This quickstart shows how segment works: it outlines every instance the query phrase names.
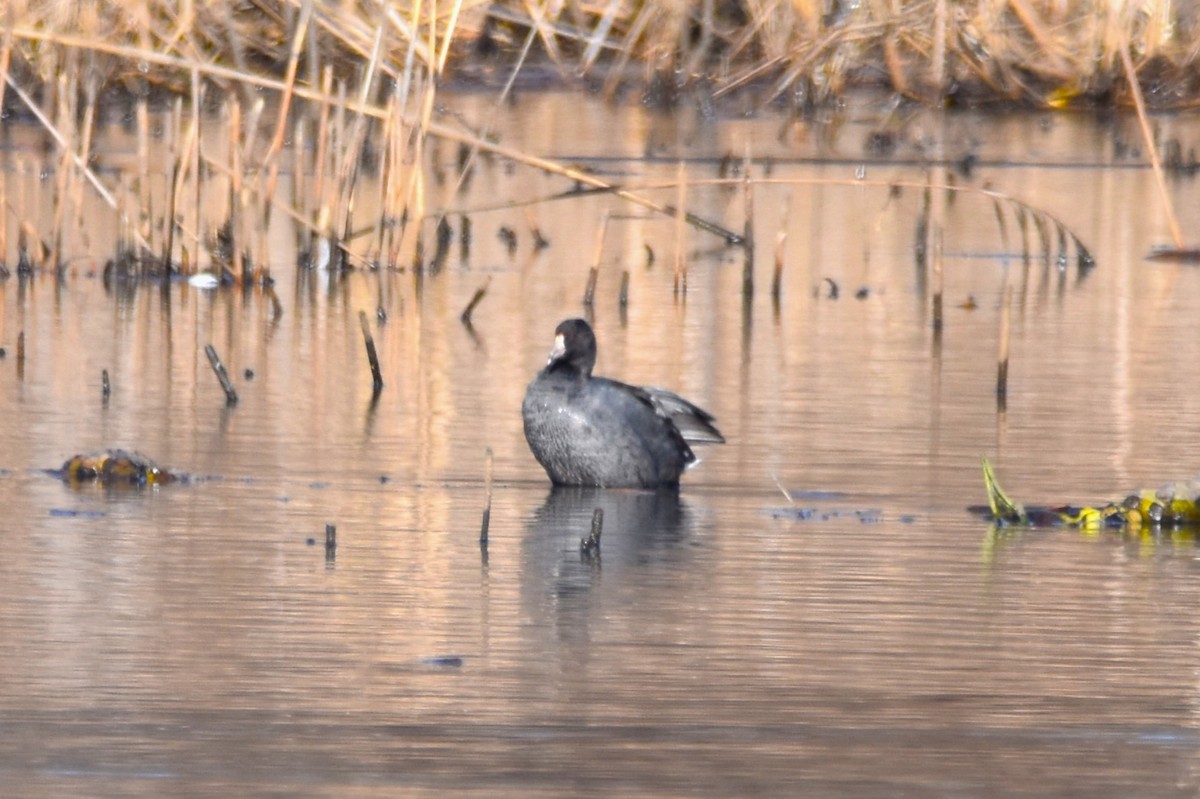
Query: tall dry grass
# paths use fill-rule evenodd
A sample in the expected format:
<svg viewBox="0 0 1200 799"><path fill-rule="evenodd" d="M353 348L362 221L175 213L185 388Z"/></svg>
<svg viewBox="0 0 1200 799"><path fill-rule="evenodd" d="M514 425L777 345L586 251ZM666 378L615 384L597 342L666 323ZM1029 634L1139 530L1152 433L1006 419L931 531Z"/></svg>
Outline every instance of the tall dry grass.
<svg viewBox="0 0 1200 799"><path fill-rule="evenodd" d="M1121 52L1129 52L1159 104L1193 103L1200 92L1200 81L1192 74L1200 58L1200 5L1174 0L698 0L551 2L459 0L455 2L319 2L268 0L237 4L213 0L78 3L71 0L9 0L5 26L12 34L14 53L30 79L52 83L79 52L110 81L139 80L186 92L192 66L221 83L254 85L253 75L283 78L290 63L299 67L298 80L316 88L321 66L332 66L336 77L355 78L363 62L374 59L382 77L410 81L417 67L442 80L447 74L484 75L484 65L515 61L528 38L538 54L567 80L597 74L609 89L664 81L675 89L702 84L719 97L752 85L764 97L818 103L860 83L884 84L908 96L930 102L1006 100L1056 106L1085 99L1102 102L1126 101ZM294 32L305 17L312 23L301 39Z"/></svg>
<svg viewBox="0 0 1200 799"><path fill-rule="evenodd" d="M673 207L573 168L495 144L487 134L438 119L436 95L450 80L490 82L501 100L519 73L536 63L537 72L576 86L581 77L611 93L632 89L666 104L694 90L714 102L741 92L806 107L832 99L856 84L882 85L924 102L1013 101L1056 107L1079 102L1125 103L1135 97L1128 76L1154 89L1140 94L1161 105L1191 104L1200 96L1200 6L1168 0L808 0L536 2L259 0L235 4L214 0L80 3L66 0L10 0L0 13L0 104L36 117L59 144L58 217L42 249L52 263L63 250L62 232L85 184L115 210L128 248L118 266L128 272L190 271L206 252L215 271L232 281L268 283L267 230L275 213L287 214L305 233L307 262L335 267L426 265L424 239L445 227L446 192L433 204L424 168L430 136L450 142L464 153L456 186L464 181L476 152L485 151L563 176L739 244L747 237L686 212L682 188ZM179 97L173 109L167 196L153 196L145 160L135 184L111 188L89 168L90 129L97 104L115 86L135 101L139 128L145 128L145 97ZM352 211L367 142L379 143L382 214L362 230ZM216 102L222 105L223 148L201 134L202 106ZM285 157L305 189L281 198L275 186ZM210 220L200 212L215 191L225 198L226 214Z"/></svg>

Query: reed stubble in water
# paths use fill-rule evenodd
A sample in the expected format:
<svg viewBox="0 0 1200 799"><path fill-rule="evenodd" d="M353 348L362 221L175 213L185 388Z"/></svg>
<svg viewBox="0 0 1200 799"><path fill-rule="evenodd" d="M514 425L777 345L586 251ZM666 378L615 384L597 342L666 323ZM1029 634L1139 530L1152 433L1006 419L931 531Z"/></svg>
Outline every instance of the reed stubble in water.
<svg viewBox="0 0 1200 799"><path fill-rule="evenodd" d="M755 244L753 235L754 223L754 185L750 175L751 163L748 153L743 163L743 189L744 219L743 238L744 258L742 282L743 301L748 302L752 299L754 292L754 275L753 271L755 251Z"/></svg>
<svg viewBox="0 0 1200 799"><path fill-rule="evenodd" d="M482 517L479 541L482 548L486 549L488 542L491 509L492 505L494 457L493 451L489 446L485 452L485 486L486 502Z"/></svg>
<svg viewBox="0 0 1200 799"><path fill-rule="evenodd" d="M1008 282L1007 273L1003 291L1000 318L999 347L996 390L997 410L1002 413L1007 410L1007 392L1009 364L1011 298L1012 289Z"/></svg>
<svg viewBox="0 0 1200 799"><path fill-rule="evenodd" d="M591 266L589 270L588 276L582 300L582 305L590 314L594 306L594 299L599 269L595 266Z"/></svg>
<svg viewBox="0 0 1200 799"><path fill-rule="evenodd" d="M677 165L676 186L675 227L675 249L673 283L673 293L676 299L682 298L686 300L687 283L686 240L685 211L687 195L687 185L685 165L681 159Z"/></svg>
<svg viewBox="0 0 1200 799"><path fill-rule="evenodd" d="M589 317L592 313L595 293L602 256L604 243L606 236L610 218L609 212L605 211L601 218L596 235L592 263L589 269L588 278L582 300L582 304Z"/></svg>
<svg viewBox="0 0 1200 799"><path fill-rule="evenodd" d="M774 254L774 263L771 296L774 311L777 317L781 309L782 274L783 270L785 249L787 238L787 234L785 230L778 232Z"/></svg>
<svg viewBox="0 0 1200 799"><path fill-rule="evenodd" d="M360 326L364 339L365 346L372 376L373 394L378 395L384 386L381 374L381 368L366 312L359 310L359 316Z"/></svg>
<svg viewBox="0 0 1200 799"><path fill-rule="evenodd" d="M476 290L471 299L460 315L460 322L468 328L473 327L472 322L472 315L475 309L485 297L492 278L488 276L483 284Z"/></svg>
<svg viewBox="0 0 1200 799"><path fill-rule="evenodd" d="M594 509L589 535L580 540L580 548L581 554L588 558L599 555L604 513L602 508L598 507Z"/></svg>
<svg viewBox="0 0 1200 799"><path fill-rule="evenodd" d="M205 353L216 376L226 396L227 405L235 405L238 401L238 396L235 388L215 348L212 344L205 345Z"/></svg>

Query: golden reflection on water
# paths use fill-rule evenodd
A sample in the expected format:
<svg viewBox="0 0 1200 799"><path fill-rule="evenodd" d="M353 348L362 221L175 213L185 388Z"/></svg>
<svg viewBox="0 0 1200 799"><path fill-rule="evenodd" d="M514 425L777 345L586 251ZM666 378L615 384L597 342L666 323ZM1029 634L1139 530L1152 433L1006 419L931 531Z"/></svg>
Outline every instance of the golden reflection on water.
<svg viewBox="0 0 1200 799"><path fill-rule="evenodd" d="M1195 270L1140 260L1164 235L1147 171L1104 166L1125 122L962 115L923 122L950 152L972 140L981 161L961 183L989 183L1059 216L1089 245L1099 264L1089 275L1021 263L1018 243L1001 238L990 203L964 194L947 205L945 335L935 343L912 244L921 193L853 183L869 124L854 120L830 137L772 118L675 122L637 109L542 95L500 115L497 129L508 143L646 183L672 178L681 151L693 176L711 177L726 150L771 159L772 180L849 180L849 184L762 184L754 199L761 241L787 229L783 298L777 313L768 296L773 246L759 245L754 301L741 302L741 254L691 230L687 300L672 297L673 224L597 196L473 214L473 248L418 284L409 272L297 273L285 234L273 270L284 316L257 292L105 288L95 273L112 246L102 214L65 280L46 275L0 283L0 498L9 522L0 567L0 772L19 795L306 792L313 783L348 796L452 789L456 794L961 795L1171 795L1194 792L1197 727L1195 543L1189 536L1021 530L994 535L962 509L984 499L978 456L990 453L1014 496L1034 502L1103 500L1198 471L1188 434L1198 410ZM578 313L597 228L610 211L594 312L603 374L675 388L715 413L729 444L706 449L679 496L621 492L552 492L521 438L519 402L560 318ZM142 493L66 487L44 473L77 451L133 446L194 481ZM563 191L560 183L484 161L456 210ZM1004 268L1016 289L1008 413L998 418L993 391ZM356 315L383 305L388 320L372 323L386 387L374 404ZM740 226L741 190L699 186L689 194L698 212ZM242 400L229 409L201 351L211 341L230 367ZM496 485L488 546L479 543L485 448L495 451ZM919 163L870 163L868 180L921 181ZM606 510L600 559L579 553L595 507ZM471 335L457 316L489 277ZM1198 206L1191 183L1173 183L1182 214ZM525 237L512 257L496 235L503 224ZM337 557L324 558L324 524L338 525ZM26 331L27 359L18 377L13 354L17 332ZM526 239L533 223L552 243L536 253ZM630 274L629 308L616 301L622 270ZM114 385L106 404L98 386L103 368ZM476 97L454 98L470 114Z"/></svg>

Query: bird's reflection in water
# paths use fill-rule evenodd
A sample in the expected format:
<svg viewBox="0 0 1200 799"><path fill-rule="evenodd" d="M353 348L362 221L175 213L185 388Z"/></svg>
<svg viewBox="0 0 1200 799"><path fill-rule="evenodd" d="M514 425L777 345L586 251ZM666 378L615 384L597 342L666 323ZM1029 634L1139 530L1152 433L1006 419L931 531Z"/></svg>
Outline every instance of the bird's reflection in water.
<svg viewBox="0 0 1200 799"><path fill-rule="evenodd" d="M644 567L686 559L687 548L679 546L692 536L692 518L677 489L648 491L566 487L555 487L530 519L523 541L522 599L533 617L556 630L559 640L586 640L589 636L589 622L593 615L638 599L641 581L653 580L656 576ZM581 540L588 537L596 508L604 511L599 551L589 554L581 550Z"/></svg>

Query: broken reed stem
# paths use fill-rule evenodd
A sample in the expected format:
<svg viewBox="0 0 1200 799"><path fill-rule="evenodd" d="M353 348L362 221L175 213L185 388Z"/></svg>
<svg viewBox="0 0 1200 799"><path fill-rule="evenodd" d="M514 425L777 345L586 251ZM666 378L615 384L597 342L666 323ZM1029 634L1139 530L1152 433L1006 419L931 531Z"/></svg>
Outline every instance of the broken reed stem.
<svg viewBox="0 0 1200 799"><path fill-rule="evenodd" d="M3 214L8 205L7 190L7 169L0 169L0 275L7 274L5 263L7 256L7 224L4 220ZM0 95L2 95L3 82L0 80Z"/></svg>
<svg viewBox="0 0 1200 799"><path fill-rule="evenodd" d="M753 271L755 250L753 237L754 195L754 186L750 175L751 161L748 151L743 161L743 190L744 220L743 235L744 261L742 285L743 301L748 301L752 299L754 291L754 276Z"/></svg>
<svg viewBox="0 0 1200 799"><path fill-rule="evenodd" d="M774 252L774 264L771 293L773 307L777 315L780 308L782 284L782 274L786 250L787 228L790 218L790 209L792 196L790 188L785 195L780 223L780 228L777 234Z"/></svg>
<svg viewBox="0 0 1200 799"><path fill-rule="evenodd" d="M138 165L137 175L138 195L137 227L142 237L152 244L150 179L149 160L149 114L147 101L144 97L137 100L135 111L137 138L136 149Z"/></svg>
<svg viewBox="0 0 1200 799"><path fill-rule="evenodd" d="M368 261L378 268L386 266L385 253L390 253L389 237L393 227L391 223L393 216L390 206L390 201L395 165L392 158L392 137L399 135L395 127L395 113L392 109L395 103L395 95L392 91L387 102L388 112L383 121L381 157L381 165L379 174L377 200L379 211L376 215L376 220L369 250Z"/></svg>
<svg viewBox="0 0 1200 799"><path fill-rule="evenodd" d="M598 278L598 267L594 266L589 268L588 280L586 284L582 302L583 306L589 310L593 307L595 291Z"/></svg>
<svg viewBox="0 0 1200 799"><path fill-rule="evenodd" d="M686 194L687 187L685 165L684 161L680 160L677 165L676 182L675 225L675 248L673 290L675 297L686 296L687 280L687 267L685 254L686 238L685 218Z"/></svg>
<svg viewBox="0 0 1200 799"><path fill-rule="evenodd" d="M226 396L227 405L235 405L238 401L238 396L224 365L221 361L217 352L212 344L205 345L205 352L211 366Z"/></svg>
<svg viewBox="0 0 1200 799"><path fill-rule="evenodd" d="M935 225L932 230L933 239L932 241L933 271L932 325L935 335L940 336L943 328L943 253L942 230L940 225Z"/></svg>
<svg viewBox="0 0 1200 799"><path fill-rule="evenodd" d="M364 339L368 359L372 376L373 394L378 394L384 386L379 362L373 337L370 330L368 318L366 312L359 310L359 317L360 325Z"/></svg>
<svg viewBox="0 0 1200 799"><path fill-rule="evenodd" d="M313 2L301 2L300 15L294 31L289 59L283 80L284 88L279 105L275 134L263 159L267 168L266 185L262 195L265 199L274 197L280 165L281 155L285 143L287 122L293 94L299 60L307 34L308 25L312 12ZM269 226L271 203L264 201L264 226Z"/></svg>
<svg viewBox="0 0 1200 799"><path fill-rule="evenodd" d="M175 220L177 196L181 182L182 156L175 158L167 203L167 214L165 222L165 240L162 258L162 266L164 278L169 277L172 271L172 253L174 245Z"/></svg>
<svg viewBox="0 0 1200 799"><path fill-rule="evenodd" d="M282 304L272 284L268 282L264 286L264 290L272 306L272 322L276 322L282 317L284 312Z"/></svg>
<svg viewBox="0 0 1200 799"><path fill-rule="evenodd" d="M583 306L589 310L593 307L595 291L602 254L610 217L610 213L606 210L602 216L600 225L597 230L594 248L594 253L582 302Z"/></svg>
<svg viewBox="0 0 1200 799"><path fill-rule="evenodd" d="M925 230L927 254L931 260L932 268L932 327L935 337L940 338L943 329L944 315L944 303L943 244L945 225L946 193L939 188L946 185L946 167L936 165L926 177L929 188L927 226Z"/></svg>
<svg viewBox="0 0 1200 799"><path fill-rule="evenodd" d="M325 528L325 558L328 563L335 560L337 547L336 532L336 526L330 523L326 523Z"/></svg>
<svg viewBox="0 0 1200 799"><path fill-rule="evenodd" d="M231 245L231 266L234 279L241 282L244 267L242 245L242 177L241 142L242 114L241 105L236 94L231 94L229 102L229 122L230 200L229 237Z"/></svg>
<svg viewBox="0 0 1200 799"><path fill-rule="evenodd" d="M1174 209L1150 126L1143 97L1129 52L1128 44L1123 42L1120 48L1120 53L1126 79L1134 99L1137 116L1143 137L1150 156L1152 169L1162 199L1170 233L1177 249L1183 249L1184 241Z"/></svg>
<svg viewBox="0 0 1200 799"><path fill-rule="evenodd" d="M48 261L57 276L61 274L65 259L62 252L64 221L67 203L66 199L69 179L71 172L69 166L74 144L69 139L68 146L63 148L56 167L53 201L55 207L50 237L51 251ZM58 117L60 128L68 132L71 137L77 134L77 126L73 124L74 112L68 97L75 97L75 88L69 85L65 75L61 75L58 81Z"/></svg>
<svg viewBox="0 0 1200 799"><path fill-rule="evenodd" d="M1001 307L999 341L999 348L996 391L997 403L997 409L1000 413L1007 410L1007 389L1010 351L1011 310L1010 310L1012 291L1006 271Z"/></svg>
<svg viewBox="0 0 1200 799"><path fill-rule="evenodd" d="M603 520L603 508L595 508L592 519L590 532L588 536L581 539L580 544L581 554L590 557L599 554Z"/></svg>
<svg viewBox="0 0 1200 799"><path fill-rule="evenodd" d="M479 539L481 546L487 547L493 491L494 452L489 446L485 451L485 485L486 503L482 517L481 530Z"/></svg>
<svg viewBox="0 0 1200 799"><path fill-rule="evenodd" d="M306 121L303 117L298 117L295 122L293 128L291 155L291 204L305 216L311 215L311 206L305 179L308 163L306 155L306 132L307 128Z"/></svg>
<svg viewBox="0 0 1200 799"><path fill-rule="evenodd" d="M468 327L472 326L471 316L478 304L483 300L490 285L491 279L489 275L484 283L478 288L460 316L461 323Z"/></svg>
<svg viewBox="0 0 1200 799"><path fill-rule="evenodd" d="M930 60L930 76L933 87L940 97L944 90L946 79L946 47L947 5L946 0L936 0L934 11L933 42L933 47Z"/></svg>
<svg viewBox="0 0 1200 799"><path fill-rule="evenodd" d="M328 101L320 102L320 109L317 122L317 139L314 160L313 195L321 222L318 227L318 235L327 236L330 232L326 227L329 215L325 184L328 158L331 105ZM322 92L325 98L331 97L332 87L332 66L327 63L322 73Z"/></svg>
<svg viewBox="0 0 1200 799"><path fill-rule="evenodd" d="M85 106L82 119L76 139L78 143L77 151L81 160L86 164L90 159L92 138L94 131L97 95L97 79L93 76L87 81ZM88 231L89 227L85 222L85 212L83 200L86 182L79 170L72 168L72 175L70 201L76 215L75 228L80 243L85 249L89 249L91 245ZM0 255L5 251L0 245ZM0 209L4 204L0 203Z"/></svg>
<svg viewBox="0 0 1200 799"><path fill-rule="evenodd" d="M601 218L601 221L597 231L594 247L594 253L592 261L592 266L598 268L601 264L603 248L610 219L610 212L606 209Z"/></svg>
<svg viewBox="0 0 1200 799"><path fill-rule="evenodd" d="M203 210L204 182L201 177L200 166L202 159L200 136L201 115L200 111L203 98L203 87L200 81L198 71L193 69L191 76L192 81L191 104L191 118L190 133L192 137L191 146L188 156L190 164L190 174L195 183L193 215L193 238L191 242L196 256L190 269L188 264L183 265L184 274L191 274L199 268L200 238L203 234L201 227Z"/></svg>
<svg viewBox="0 0 1200 799"><path fill-rule="evenodd" d="M4 25L5 30L3 43L0 47L0 108L4 108L5 91L13 46L13 32L14 24L12 6L9 5L9 16ZM0 259L2 259L4 250L0 247Z"/></svg>
<svg viewBox="0 0 1200 799"><path fill-rule="evenodd" d="M778 312L780 306L782 275L787 237L787 230L780 230L777 235L776 246L774 252L774 264L771 295L773 305Z"/></svg>

